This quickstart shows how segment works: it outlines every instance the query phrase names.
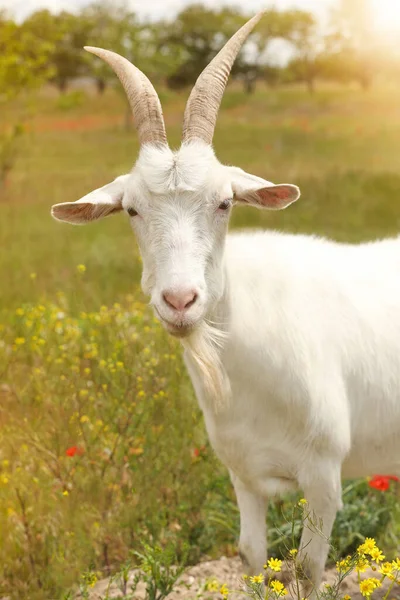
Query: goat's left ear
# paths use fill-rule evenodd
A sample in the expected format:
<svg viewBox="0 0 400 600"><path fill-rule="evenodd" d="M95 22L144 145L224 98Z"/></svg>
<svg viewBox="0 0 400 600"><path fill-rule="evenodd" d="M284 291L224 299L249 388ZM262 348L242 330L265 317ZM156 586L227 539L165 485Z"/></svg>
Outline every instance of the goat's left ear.
<svg viewBox="0 0 400 600"><path fill-rule="evenodd" d="M122 210L122 202L125 190L126 182L130 175L124 175L117 178L112 182L100 188L93 191L75 202L67 202L54 205L51 210L51 214L56 220L81 225L113 214Z"/></svg>
<svg viewBox="0 0 400 600"><path fill-rule="evenodd" d="M285 208L297 200L300 196L300 190L296 185L288 184L283 184L275 185L265 181L268 185L255 188L254 184L246 188L241 185L237 186L233 185L234 199L236 202L253 205L259 208L264 208L272 210L279 210Z"/></svg>

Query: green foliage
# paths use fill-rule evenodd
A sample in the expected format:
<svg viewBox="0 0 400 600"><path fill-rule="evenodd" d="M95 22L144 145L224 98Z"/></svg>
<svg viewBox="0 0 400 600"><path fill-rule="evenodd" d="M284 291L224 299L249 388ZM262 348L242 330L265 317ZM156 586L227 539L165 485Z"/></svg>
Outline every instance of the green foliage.
<svg viewBox="0 0 400 600"><path fill-rule="evenodd" d="M78 107L82 106L85 100L85 93L80 90L73 90L75 91L68 92L61 95L57 98L56 105L57 108L63 111L70 111Z"/></svg>
<svg viewBox="0 0 400 600"><path fill-rule="evenodd" d="M175 585L185 568L186 549L184 554L179 557L173 544L169 543L163 549L160 545L143 544L143 549L139 552L135 550L134 554L139 561L138 567L143 573L142 578L146 585L146 600L163 600L168 594L172 592Z"/></svg>
<svg viewBox="0 0 400 600"><path fill-rule="evenodd" d="M0 190L4 183L8 174L14 166L20 149L19 142L24 130L23 126L21 124L17 124L8 131L0 135Z"/></svg>
<svg viewBox="0 0 400 600"><path fill-rule="evenodd" d="M18 26L13 22L0 18L0 101L12 98L23 90L28 91L33 88L38 88L52 74L52 67L49 63L49 56L53 49L52 40L43 40L25 25Z"/></svg>

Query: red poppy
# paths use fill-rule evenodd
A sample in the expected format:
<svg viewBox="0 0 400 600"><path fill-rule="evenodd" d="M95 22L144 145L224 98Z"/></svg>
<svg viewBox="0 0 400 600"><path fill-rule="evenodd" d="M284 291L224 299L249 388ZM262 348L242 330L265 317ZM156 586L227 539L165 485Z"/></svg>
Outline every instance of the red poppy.
<svg viewBox="0 0 400 600"><path fill-rule="evenodd" d="M393 476L375 475L369 482L369 486L378 490L382 491L386 491L389 489L390 481L391 480L395 481L399 481L399 477Z"/></svg>
<svg viewBox="0 0 400 600"><path fill-rule="evenodd" d="M77 446L71 446L73 447L69 447L65 452L66 456L70 457L74 457L76 455L81 456L84 452L85 451L81 448Z"/></svg>

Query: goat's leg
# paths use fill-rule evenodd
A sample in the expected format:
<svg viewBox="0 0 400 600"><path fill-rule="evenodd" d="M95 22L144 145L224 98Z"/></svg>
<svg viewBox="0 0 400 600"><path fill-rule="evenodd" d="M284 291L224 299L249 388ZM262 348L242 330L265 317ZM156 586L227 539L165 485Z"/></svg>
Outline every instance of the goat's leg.
<svg viewBox="0 0 400 600"><path fill-rule="evenodd" d="M257 575L263 573L263 567L265 563L267 551L266 528L266 500L261 496L253 492L235 476L231 472L231 478L234 486L240 513L240 528L239 551L245 571L250 575Z"/></svg>
<svg viewBox="0 0 400 600"><path fill-rule="evenodd" d="M341 494L341 465L317 460L310 462L308 470L304 469L299 478L299 484L307 501L304 507L304 524L298 557L298 561L300 565L300 576L302 580L302 590L301 597L316 598L316 593L320 585L329 549L329 540L337 511L342 507Z"/></svg>

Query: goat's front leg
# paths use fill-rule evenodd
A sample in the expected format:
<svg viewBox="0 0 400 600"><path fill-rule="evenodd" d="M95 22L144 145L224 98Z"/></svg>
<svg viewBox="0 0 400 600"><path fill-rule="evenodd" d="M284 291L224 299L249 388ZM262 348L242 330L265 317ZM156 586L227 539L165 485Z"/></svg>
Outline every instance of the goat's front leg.
<svg viewBox="0 0 400 600"><path fill-rule="evenodd" d="M245 570L248 575L257 575L263 573L263 567L265 563L267 551L266 528L266 501L263 497L249 489L241 480L231 473L231 479L233 483L236 495L240 513L240 528L239 553Z"/></svg>
<svg viewBox="0 0 400 600"><path fill-rule="evenodd" d="M299 478L299 484L307 501L304 507L304 524L298 557L302 582L302 590L301 597L308 597L315 598L320 585L329 549L329 540L337 511L342 507L341 492L341 465L322 461L316 461L311 463L308 469L304 469L302 474Z"/></svg>

